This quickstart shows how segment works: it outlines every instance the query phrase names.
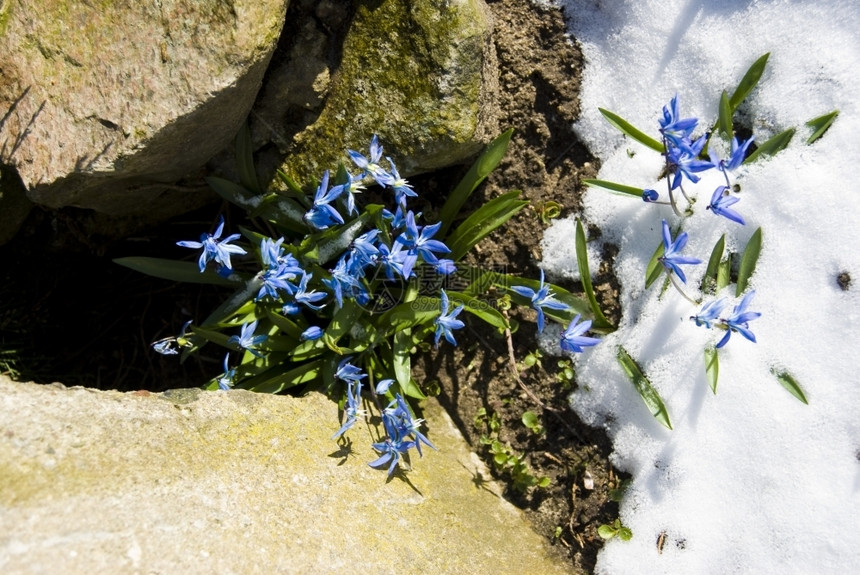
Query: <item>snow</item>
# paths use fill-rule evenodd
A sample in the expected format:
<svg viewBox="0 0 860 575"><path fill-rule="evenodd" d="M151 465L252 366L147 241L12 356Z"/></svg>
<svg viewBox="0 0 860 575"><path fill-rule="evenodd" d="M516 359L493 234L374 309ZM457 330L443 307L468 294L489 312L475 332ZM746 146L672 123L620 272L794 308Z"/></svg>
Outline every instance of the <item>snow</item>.
<svg viewBox="0 0 860 575"><path fill-rule="evenodd" d="M661 295L662 278L646 291L643 270L661 239L661 219L676 228L680 221L668 206L651 205L595 187L586 191L582 219L601 228L603 236L589 246L594 270L603 240L619 245L614 265L621 284L622 321L619 329L576 358L579 387L571 397L572 407L586 423L605 428L613 442L613 464L634 476L619 509L622 523L634 531L632 541L610 540L598 556L597 574L860 573L860 377L856 366L860 349L860 188L851 169L860 162L860 3L850 0L728 0L717 2L670 0L559 0L566 10L571 37L582 46L586 60L582 90L582 117L574 129L602 163L598 178L665 192L661 155L621 136L598 112L598 107L611 110L655 138L662 108L677 92L683 117L700 117L700 130L716 120L719 93L732 90L754 60L770 51L766 74L739 113L750 119L758 143L791 126L800 128L788 148L769 160L756 162L736 175L741 201L733 207L748 221L744 227L703 209L722 176L712 171L690 190L699 200L683 227L691 236L683 254L707 261L715 241L725 232L728 251L740 252L756 228L762 227L763 248L750 288L757 291L749 309L763 314L749 325L758 338L755 344L735 334L720 352L719 385L715 396L706 383L702 350L722 335L695 325L689 318L699 310L670 287ZM557 220L544 236L544 266L550 278L575 277L574 219ZM666 403L674 429L670 431L656 422L615 360L619 344L635 358ZM804 122L837 108L841 113L824 137L809 146ZM789 371L803 387L810 405L804 405L779 385L771 369ZM696 299L705 266L685 266L688 293ZM839 273L848 272L854 280L846 292L836 282ZM737 303L733 284L721 294ZM666 533L662 554L656 547L661 533ZM556 339L561 329L546 330Z"/></svg>

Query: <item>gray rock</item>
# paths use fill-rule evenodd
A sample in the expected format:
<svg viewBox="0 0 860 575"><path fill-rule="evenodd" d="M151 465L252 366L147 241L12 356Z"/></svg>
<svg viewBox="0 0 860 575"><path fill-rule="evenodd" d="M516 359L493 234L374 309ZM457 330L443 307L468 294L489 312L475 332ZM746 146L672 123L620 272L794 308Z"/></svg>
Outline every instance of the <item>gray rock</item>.
<svg viewBox="0 0 860 575"><path fill-rule="evenodd" d="M411 471L386 481L386 472L366 465L377 456L369 445L379 430L362 422L348 432L349 445L339 445L330 439L338 425L336 404L317 393L299 399L233 391L229 392L175 391L162 394L110 392L19 383L0 377L0 569L4 574L223 573L361 573L551 574L568 572L543 541L525 523L520 512L499 497L497 485L483 480L489 476L437 403L426 402L429 436L440 451L427 450Z"/></svg>
<svg viewBox="0 0 860 575"><path fill-rule="evenodd" d="M316 102L310 94L297 106L291 122L277 124L267 117L268 129L276 133L269 138L288 153L281 170L300 183L318 180L325 169L335 169L339 161L349 163L345 149L363 150L365 154L372 135L377 134L403 176L462 163L478 152L489 140L498 135L497 100L498 69L491 36L492 28L489 11L483 0L363 0L355 3L356 10L343 44L341 61L336 69L330 71L331 81L326 85L329 71L320 68L320 55L303 49L293 53L291 66L312 66L318 86L325 86L327 93L324 105L318 117L306 127L302 108L312 111Z"/></svg>
<svg viewBox="0 0 860 575"><path fill-rule="evenodd" d="M11 0L0 3L0 110L7 110L0 124L0 162L16 166L32 200L51 207L78 206L113 214L145 213L166 188L157 184L174 182L197 169L232 140L253 103L284 22L286 3L281 0L162 0L154 2L75 2L48 0ZM158 201L178 213L199 204L202 192L173 187Z"/></svg>

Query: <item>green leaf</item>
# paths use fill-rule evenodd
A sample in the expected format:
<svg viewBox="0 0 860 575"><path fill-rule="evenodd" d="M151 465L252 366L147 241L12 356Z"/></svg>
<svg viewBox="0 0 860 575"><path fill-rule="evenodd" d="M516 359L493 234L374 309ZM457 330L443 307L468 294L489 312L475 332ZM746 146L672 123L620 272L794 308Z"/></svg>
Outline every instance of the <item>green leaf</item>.
<svg viewBox="0 0 860 575"><path fill-rule="evenodd" d="M590 306L585 298L573 294L554 284L544 282L549 285L554 299L567 305L571 309L565 310L559 310L545 309L544 312L546 316L560 323L569 323L576 314L590 316L591 310ZM524 286L536 291L540 288L540 281L529 278L518 277L504 274L498 274L496 287L505 290L510 296L513 302L519 305L529 307L530 301L509 288L516 285ZM594 331L606 334L615 328L599 328L595 327Z"/></svg>
<svg viewBox="0 0 860 575"><path fill-rule="evenodd" d="M210 326L218 324L222 322L252 301L256 296L263 284L261 279L255 277L246 282L244 286L235 291L232 295L221 303L200 325L203 326Z"/></svg>
<svg viewBox="0 0 860 575"><path fill-rule="evenodd" d="M731 111L734 113L743 101L755 87L759 81L765 69L770 53L767 53L757 59L747 71L736 89L729 100Z"/></svg>
<svg viewBox="0 0 860 575"><path fill-rule="evenodd" d="M581 282L595 318L595 328L613 328L612 324L608 321L602 312L598 303L594 292L589 269L586 243L584 231L581 221L577 220L577 225L575 235L575 244L578 268Z"/></svg>
<svg viewBox="0 0 860 575"><path fill-rule="evenodd" d="M290 319L273 311L269 311L267 315L268 319L284 333L295 340L299 340L303 331L297 324Z"/></svg>
<svg viewBox="0 0 860 575"><path fill-rule="evenodd" d="M748 242L743 254L740 264L736 289L736 297L742 296L747 287L749 279L753 274L760 254L762 242L762 232L760 226L753 234Z"/></svg>
<svg viewBox="0 0 860 575"><path fill-rule="evenodd" d="M633 535L632 531L626 527L622 527L617 530L617 536L623 541L628 541L632 539Z"/></svg>
<svg viewBox="0 0 860 575"><path fill-rule="evenodd" d="M448 231L463 205L474 190L501 161L505 154L514 129L510 129L500 135L489 144L456 187L448 197L439 214L439 220L443 223L438 234L439 239L445 238Z"/></svg>
<svg viewBox="0 0 860 575"><path fill-rule="evenodd" d="M782 386L803 403L808 405L808 401L799 383L795 380L793 376L784 371L778 371L774 368L771 368L771 373L776 376L777 379Z"/></svg>
<svg viewBox="0 0 860 575"><path fill-rule="evenodd" d="M839 114L838 110L826 114L815 118L805 123L805 125L813 129L813 133L807 140L807 144L811 144L824 135Z"/></svg>
<svg viewBox="0 0 860 575"><path fill-rule="evenodd" d="M601 187L607 189L627 195L630 195L642 200L644 188L639 188L622 184L620 184L604 180L594 179L583 179L582 183L591 186Z"/></svg>
<svg viewBox="0 0 860 575"><path fill-rule="evenodd" d="M208 177L204 179L210 187L219 195L228 201L248 211L254 210L259 204L261 198L242 186L231 181L216 177Z"/></svg>
<svg viewBox="0 0 860 575"><path fill-rule="evenodd" d="M318 359L306 363L287 371L283 371L283 366L279 365L262 375L242 382L239 387L255 392L275 394L296 386L309 383L318 378L323 364L323 359Z"/></svg>
<svg viewBox="0 0 860 575"><path fill-rule="evenodd" d="M359 217L341 226L334 227L319 234L307 237L302 244L301 250L304 257L314 260L320 265L325 264L341 254L348 248L350 244L362 231L367 223L382 209L381 205L371 204L366 207Z"/></svg>
<svg viewBox="0 0 860 575"><path fill-rule="evenodd" d="M258 181L253 156L253 149L250 130L247 123L243 123L236 137L236 151L235 149L238 176L241 183L245 188L257 194L262 193L262 189Z"/></svg>
<svg viewBox="0 0 860 575"><path fill-rule="evenodd" d="M410 358L412 345L411 330L408 329L395 332L393 339L393 369L396 381L400 385L401 389L405 389L411 379L411 362Z"/></svg>
<svg viewBox="0 0 860 575"><path fill-rule="evenodd" d="M733 131L732 118L732 110L727 92L723 91L720 99L718 123L719 130L728 141L732 138Z"/></svg>
<svg viewBox="0 0 860 575"><path fill-rule="evenodd" d="M661 424L671 430L672 428L666 407L659 395L638 365L630 356L622 346L618 346L617 358L619 363L652 414Z"/></svg>
<svg viewBox="0 0 860 575"><path fill-rule="evenodd" d="M465 311L477 317L490 325L499 329L507 329L510 327L505 317L495 308L485 301L475 298L463 293L450 291L446 291L450 301L454 304L463 304Z"/></svg>
<svg viewBox="0 0 860 575"><path fill-rule="evenodd" d="M456 262L469 252L471 248L521 210L529 202L522 200L518 200L521 191L511 191L491 200L474 212L453 231L445 242L451 251L449 257Z"/></svg>
<svg viewBox="0 0 860 575"><path fill-rule="evenodd" d="M603 524L598 527L598 535L602 538L608 540L613 538L617 534L617 530L613 527L607 524Z"/></svg>
<svg viewBox="0 0 860 575"><path fill-rule="evenodd" d="M704 276L702 280L701 287L702 291L713 294L716 293L717 281L720 264L725 246L725 234L723 234L714 247L711 253Z"/></svg>
<svg viewBox="0 0 860 575"><path fill-rule="evenodd" d="M126 257L114 259L115 263L142 273L163 279L182 282L230 286L236 286L238 282L221 276L211 269L206 269L201 273L197 262L190 262L178 261L160 258L142 257Z"/></svg>
<svg viewBox="0 0 860 575"><path fill-rule="evenodd" d="M787 147L796 130L793 127L770 138L759 146L744 160L743 164L755 162L761 155L773 155Z"/></svg>
<svg viewBox="0 0 860 575"><path fill-rule="evenodd" d="M345 298L342 307L335 313L322 338L303 342L290 352L289 356L292 361L302 361L320 355L337 343L339 339L348 333L352 326L360 317L364 310L354 300Z"/></svg>
<svg viewBox="0 0 860 575"><path fill-rule="evenodd" d="M711 347L709 347L704 350L706 376L709 386L714 394L716 394L719 371L718 349Z"/></svg>
<svg viewBox="0 0 860 575"><path fill-rule="evenodd" d="M729 285L731 281L731 263L730 259L725 259L720 262L717 273L716 284L716 292L720 291Z"/></svg>
<svg viewBox="0 0 860 575"><path fill-rule="evenodd" d="M525 411L522 415L521 419L523 424L529 429L535 428L539 426L539 422L537 414L531 411Z"/></svg>
<svg viewBox="0 0 860 575"><path fill-rule="evenodd" d="M664 243L661 241L657 248L653 254L646 269L645 286L647 290L660 276L663 272L664 268L661 262L659 262L659 258L663 256L665 249Z"/></svg>
<svg viewBox="0 0 860 575"><path fill-rule="evenodd" d="M637 141L661 154L665 151L663 144L647 135L633 126L628 122L619 116L603 108L599 108L600 113L609 121L609 123L628 136Z"/></svg>

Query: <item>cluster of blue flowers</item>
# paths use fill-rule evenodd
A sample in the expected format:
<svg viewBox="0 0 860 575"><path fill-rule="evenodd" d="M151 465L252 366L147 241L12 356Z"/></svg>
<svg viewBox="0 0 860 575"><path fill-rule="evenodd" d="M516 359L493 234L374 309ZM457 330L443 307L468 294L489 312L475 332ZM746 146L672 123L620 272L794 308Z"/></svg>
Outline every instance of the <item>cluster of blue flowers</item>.
<svg viewBox="0 0 860 575"><path fill-rule="evenodd" d="M720 159L713 151L709 151L709 160L700 159L701 152L708 141L709 135L705 134L694 140L692 135L698 124L698 118L682 118L679 109L677 94L663 110L663 115L659 122L665 150L670 203L678 214L672 190L678 189L690 201L682 185L685 179L695 183L701 179L697 174L710 169L717 169L723 173L726 183L716 188L706 209L737 223L745 225L743 217L730 207L738 202L739 198L730 194L732 187L728 174L741 166L753 137L741 143L734 136L731 143L731 152L728 159ZM756 342L754 334L749 330L748 322L760 317L761 313L745 311L755 292L751 290L740 302L728 318L717 319L726 305L725 297L707 303L697 315L691 317L697 325L709 328L714 327L726 330L726 335L714 346L719 349L726 344L732 332L738 332L750 341ZM688 240L688 232L682 232L673 240L668 223L664 218L662 222L663 254L658 260L674 283L676 277L686 285L686 276L680 265L695 265L703 262L699 259L680 255ZM643 200L649 203L657 202L659 195L654 189L645 189L642 194ZM676 284L680 293L691 302L696 303Z"/></svg>
<svg viewBox="0 0 860 575"><path fill-rule="evenodd" d="M699 173L715 168L724 174L726 186L718 186L714 191L706 210L745 226L744 218L731 207L741 200L736 196L731 195L732 187L728 174L740 168L754 139L753 136L741 143L736 136L732 138L730 156L726 159L722 159L709 148L708 152L709 160L700 159L702 152L709 140L710 135L706 133L694 140L692 135L698 124L698 118L682 118L679 109L677 94L663 110L663 114L659 121L660 131L665 149L666 169L671 178L667 178L669 202L677 214L681 215L676 205L673 190L679 190L686 199L691 202L683 186L685 179L695 184L700 180ZM645 189L642 193L643 200L648 203L658 203L659 193L653 189Z"/></svg>

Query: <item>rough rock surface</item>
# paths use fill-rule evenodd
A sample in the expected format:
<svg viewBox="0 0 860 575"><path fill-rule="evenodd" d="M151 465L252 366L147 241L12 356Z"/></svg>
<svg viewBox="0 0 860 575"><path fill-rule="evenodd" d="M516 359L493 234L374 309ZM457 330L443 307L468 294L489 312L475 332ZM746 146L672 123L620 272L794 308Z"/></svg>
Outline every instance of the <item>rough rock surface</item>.
<svg viewBox="0 0 860 575"><path fill-rule="evenodd" d="M294 135L296 117L276 125L270 118L258 129L276 130L269 138L289 154L281 169L300 183L319 179L324 169L334 169L339 161L348 162L347 147L365 153L372 135L376 133L404 176L464 162L498 134L497 101L498 70L491 36L492 28L490 12L483 0L356 0L354 16L344 40L339 64L330 71L324 68L320 56L302 48L284 65L301 71L316 82L315 94L326 93L324 108L314 122ZM310 94L292 93L291 98L303 98L296 107L312 111L317 104L312 90ZM266 110L265 94L260 107Z"/></svg>
<svg viewBox="0 0 860 575"><path fill-rule="evenodd" d="M106 213L124 214L150 210L152 200L166 190L153 182L173 182L197 169L232 140L253 103L282 28L287 3L282 0L163 0L156 2L80 2L48 0L11 0L0 3L0 111L0 163L16 166L32 200L51 207L72 206L92 208ZM172 190L158 203L180 213L187 192Z"/></svg>
<svg viewBox="0 0 860 575"><path fill-rule="evenodd" d="M242 391L220 392L177 390L163 394L103 392L90 389L17 383L0 377L0 571L6 574L34 573L327 573L357 571L364 573L550 574L567 572L561 562L551 557L545 542L527 527L520 512L498 496L497 486L482 480L489 473L473 458L453 424L435 402L428 402L425 412L438 453L427 449L412 471L386 480L386 472L366 465L377 456L369 445L377 429L360 421L347 435L350 443L338 445L330 437L337 424L337 405L318 393L301 398L277 397Z"/></svg>

